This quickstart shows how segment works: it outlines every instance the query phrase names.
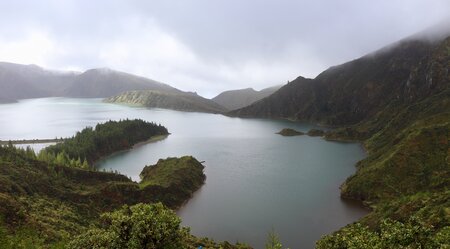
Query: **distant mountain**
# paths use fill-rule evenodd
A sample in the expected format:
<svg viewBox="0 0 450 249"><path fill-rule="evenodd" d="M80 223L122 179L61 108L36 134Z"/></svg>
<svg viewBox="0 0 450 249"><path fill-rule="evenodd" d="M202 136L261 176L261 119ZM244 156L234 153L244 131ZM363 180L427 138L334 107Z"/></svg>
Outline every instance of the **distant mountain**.
<svg viewBox="0 0 450 249"><path fill-rule="evenodd" d="M77 72L69 72L49 71L35 65L23 65L11 63L0 62L0 102L7 102L14 101L18 99L42 97L62 96L64 89L68 87L77 75Z"/></svg>
<svg viewBox="0 0 450 249"><path fill-rule="evenodd" d="M165 84L149 79L122 72L117 71L106 68L99 69L91 69L77 76L69 87L64 92L64 96L75 97L109 97L126 91L135 90L151 90L174 93L181 93L183 92L166 84Z"/></svg>
<svg viewBox="0 0 450 249"><path fill-rule="evenodd" d="M189 93L185 92L179 93L173 93L156 91L146 90L142 91L131 91L120 94L116 96L110 97L104 100L105 102L112 103L129 104L155 108L161 108L185 111L217 113L223 113L228 110L213 101L202 97L194 93Z"/></svg>
<svg viewBox="0 0 450 249"><path fill-rule="evenodd" d="M278 90L281 86L280 84L279 86L275 86L263 89L259 91L253 90L255 89L250 88L235 90L226 91L221 93L212 99L215 102L225 107L230 110L233 110L245 107L272 94Z"/></svg>
<svg viewBox="0 0 450 249"><path fill-rule="evenodd" d="M98 98L107 97L115 95L125 91L136 90L153 90L174 93L181 93L183 92L166 84L142 77L105 68L88 70L84 73L76 72L67 72L46 70L36 65L24 65L4 62L0 62L0 98L0 102L8 102L26 98L53 97L85 97L89 98L93 97Z"/></svg>
<svg viewBox="0 0 450 249"><path fill-rule="evenodd" d="M109 102L140 105L149 107L173 109L184 111L193 111L215 113L222 113L227 111L227 109L216 103L210 100L189 92L184 92L168 85L153 80L138 76L105 68L93 69L88 70L82 73L78 72L71 72L49 71L35 65L24 65L2 62L0 62L0 103L13 102L20 99L46 97L53 97L110 98L105 101Z"/></svg>

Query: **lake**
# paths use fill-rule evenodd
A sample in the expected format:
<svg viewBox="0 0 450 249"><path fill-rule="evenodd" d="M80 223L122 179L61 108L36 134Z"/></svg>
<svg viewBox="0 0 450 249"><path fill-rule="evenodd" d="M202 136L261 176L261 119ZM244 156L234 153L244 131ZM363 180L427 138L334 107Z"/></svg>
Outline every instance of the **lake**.
<svg viewBox="0 0 450 249"><path fill-rule="evenodd" d="M159 123L167 127L171 135L162 141L146 144L129 151L121 152L99 162L97 167L116 170L138 181L140 172L145 165L155 164L159 158L192 155L200 161L205 161L206 184L176 213L183 219L183 225L190 226L194 235L211 237L216 240L227 240L233 243L237 241L248 243L256 248L263 248L268 234L272 229L278 233L284 246L293 248L313 248L315 241L322 236L358 219L368 213L363 207L342 201L339 196L339 185L355 171L355 163L366 156L360 144L331 142L315 137L304 136L284 137L274 133L287 127L306 132L311 128L318 128L313 125L279 120L247 119L233 118L215 114L191 113L159 109L148 109L103 103L98 99L45 98L40 99L23 100L17 103L0 105L0 140L17 139L41 139L72 136L78 131L85 127L109 120L130 119L138 118ZM38 150L43 145L34 145Z"/></svg>

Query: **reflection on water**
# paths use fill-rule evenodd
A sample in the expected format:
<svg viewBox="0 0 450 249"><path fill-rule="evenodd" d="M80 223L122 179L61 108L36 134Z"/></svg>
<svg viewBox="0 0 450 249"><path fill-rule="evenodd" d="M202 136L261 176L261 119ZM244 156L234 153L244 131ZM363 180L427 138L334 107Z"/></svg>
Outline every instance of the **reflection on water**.
<svg viewBox="0 0 450 249"><path fill-rule="evenodd" d="M292 248L313 248L315 242L322 235L333 231L361 217L368 212L357 205L350 205L342 201L339 196L339 185L355 171L354 164L364 157L364 152L359 144L328 142L316 137L301 136L293 137L283 137L274 133L286 127L307 132L313 125L276 120L246 119L232 118L214 114L188 113L157 109L136 108L103 103L97 99L48 98L27 100L12 104L0 105L0 140L64 137L72 136L78 130L110 119L139 118L160 123L167 127L172 134L164 140L144 145L130 151L119 153L100 162L98 167L117 170L137 180L140 172L145 165L154 164L161 157L192 155L201 161L205 161L206 183L178 213L182 217L184 225L190 226L194 234L232 242L241 241L246 242L257 248L263 248L267 234L272 228L276 230L285 246Z"/></svg>

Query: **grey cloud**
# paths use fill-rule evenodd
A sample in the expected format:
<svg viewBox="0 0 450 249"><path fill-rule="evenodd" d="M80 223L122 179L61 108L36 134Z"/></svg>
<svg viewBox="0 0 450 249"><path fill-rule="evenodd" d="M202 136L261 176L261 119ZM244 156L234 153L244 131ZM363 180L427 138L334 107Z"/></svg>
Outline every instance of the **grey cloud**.
<svg viewBox="0 0 450 249"><path fill-rule="evenodd" d="M28 32L43 31L55 44L55 51L47 57L48 66L56 68L76 67L82 69L93 67L109 66L139 74L168 83L185 90L197 91L202 94L211 96L221 91L233 88L252 87L259 89L271 85L283 83L300 75L313 77L328 67L363 55L434 24L450 16L450 0L386 0L382 1L354 0L322 0L310 1L302 0L240 1L236 0L130 1L113 0L109 1L58 1L54 0L34 1L11 1L0 1L0 41L20 41L27 38ZM153 34L160 43L166 41L174 43L168 47L176 52L157 51L158 46L165 48L162 44L151 44ZM145 50L140 54L137 48ZM147 51L145 43L150 43Z"/></svg>

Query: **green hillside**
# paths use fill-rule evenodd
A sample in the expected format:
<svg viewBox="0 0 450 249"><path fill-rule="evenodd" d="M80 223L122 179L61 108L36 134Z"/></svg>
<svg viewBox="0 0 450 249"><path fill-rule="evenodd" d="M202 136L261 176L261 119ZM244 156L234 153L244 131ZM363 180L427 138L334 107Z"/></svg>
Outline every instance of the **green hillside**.
<svg viewBox="0 0 450 249"><path fill-rule="evenodd" d="M387 217L406 225L413 218L420 219L419 227L429 229L428 238L448 234L450 222L450 202L448 197L450 189L450 74L450 36L433 41L414 36L353 61L328 69L314 79L298 78L267 98L245 108L231 112L230 114L245 117L259 117L282 118L313 122L333 126L337 128L326 133L325 138L330 140L351 141L362 141L368 152L368 157L357 163L357 172L346 180L341 189L343 198L360 200L374 210L367 216L360 220L361 224L353 224L324 239L318 244L318 248L351 248L350 242L358 236L348 236L353 233L363 233L366 225L373 232L379 232ZM398 242L397 246L411 245ZM354 248L379 248L367 246ZM448 240L443 243L449 246Z"/></svg>
<svg viewBox="0 0 450 249"><path fill-rule="evenodd" d="M158 91L150 91L130 91L105 99L104 102L111 103L124 104L142 106L153 108L159 108L183 111L197 112L216 113L222 113L227 111L226 109L213 101L202 97L194 93L170 93Z"/></svg>

